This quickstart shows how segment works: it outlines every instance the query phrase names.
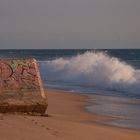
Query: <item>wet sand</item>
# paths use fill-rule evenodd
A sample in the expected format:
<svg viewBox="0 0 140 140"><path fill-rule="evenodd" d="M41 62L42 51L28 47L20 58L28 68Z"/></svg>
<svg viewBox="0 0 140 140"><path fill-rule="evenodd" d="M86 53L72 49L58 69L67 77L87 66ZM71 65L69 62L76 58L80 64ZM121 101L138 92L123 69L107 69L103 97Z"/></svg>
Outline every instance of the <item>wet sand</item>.
<svg viewBox="0 0 140 140"><path fill-rule="evenodd" d="M68 93L62 92L64 91L51 90L47 89L48 104L49 104L47 112L49 115L49 117L31 116L24 115L8 114L0 114L0 139L3 140L140 140L140 131L131 130L104 125L98 123L98 122L103 121L116 119L116 118L105 116L98 115L89 113L84 110L85 105L89 104L87 103L89 97L83 95Z"/></svg>

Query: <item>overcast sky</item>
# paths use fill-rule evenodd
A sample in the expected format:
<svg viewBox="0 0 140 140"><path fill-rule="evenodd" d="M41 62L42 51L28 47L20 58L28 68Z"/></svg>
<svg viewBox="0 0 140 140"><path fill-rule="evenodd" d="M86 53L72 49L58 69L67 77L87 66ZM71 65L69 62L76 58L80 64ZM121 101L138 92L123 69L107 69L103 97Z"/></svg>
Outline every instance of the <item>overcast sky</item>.
<svg viewBox="0 0 140 140"><path fill-rule="evenodd" d="M140 0L0 0L0 48L10 49L17 48L58 48L56 49L63 48L140 48Z"/></svg>

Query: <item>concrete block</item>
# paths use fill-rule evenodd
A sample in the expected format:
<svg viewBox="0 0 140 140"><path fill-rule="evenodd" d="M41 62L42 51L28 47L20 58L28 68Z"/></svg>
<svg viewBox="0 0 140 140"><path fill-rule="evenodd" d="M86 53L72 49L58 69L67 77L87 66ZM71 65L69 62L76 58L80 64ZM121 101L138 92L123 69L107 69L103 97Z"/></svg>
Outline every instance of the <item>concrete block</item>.
<svg viewBox="0 0 140 140"><path fill-rule="evenodd" d="M0 111L1 113L12 112L16 112L33 114L36 113L40 114L44 114L47 108L47 100L42 83L37 63L38 62L34 59L1 59L0 62Z"/></svg>

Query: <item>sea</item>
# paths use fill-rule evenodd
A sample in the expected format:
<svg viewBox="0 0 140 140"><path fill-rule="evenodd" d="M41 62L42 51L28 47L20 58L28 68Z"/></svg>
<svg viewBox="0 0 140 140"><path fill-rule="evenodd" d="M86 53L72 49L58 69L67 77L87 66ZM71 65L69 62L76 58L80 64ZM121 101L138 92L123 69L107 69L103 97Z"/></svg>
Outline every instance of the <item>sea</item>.
<svg viewBox="0 0 140 140"><path fill-rule="evenodd" d="M140 49L78 49L27 49L19 50L9 49L7 50L0 50L0 59L19 58L36 58L38 62L41 75L44 87L56 89L63 90L74 93L85 94L91 97L88 104L85 108L88 112L104 115L113 116L119 119L114 120L110 120L102 122L105 125L112 125L114 126L140 130L140 68Z"/></svg>

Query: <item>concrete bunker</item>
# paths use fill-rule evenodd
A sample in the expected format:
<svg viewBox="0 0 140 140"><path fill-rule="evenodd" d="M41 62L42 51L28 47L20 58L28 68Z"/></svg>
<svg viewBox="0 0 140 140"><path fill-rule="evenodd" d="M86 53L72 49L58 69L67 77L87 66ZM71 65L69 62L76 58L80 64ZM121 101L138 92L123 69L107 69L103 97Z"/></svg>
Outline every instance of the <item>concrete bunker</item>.
<svg viewBox="0 0 140 140"><path fill-rule="evenodd" d="M11 113L16 112L32 114L38 113L36 114L44 114L47 108L47 101L46 97L42 83L38 67L37 61L34 59L0 59L0 112L2 113L6 113L11 112Z"/></svg>

